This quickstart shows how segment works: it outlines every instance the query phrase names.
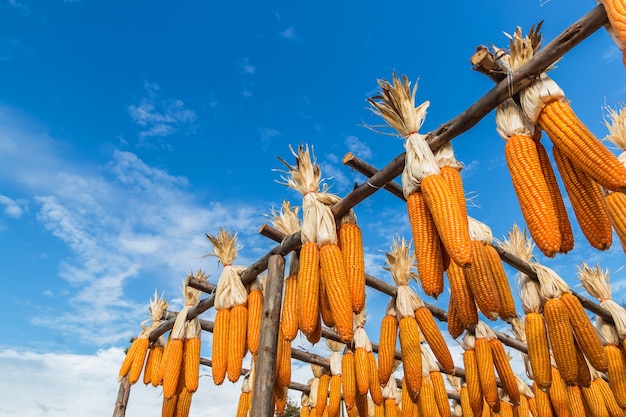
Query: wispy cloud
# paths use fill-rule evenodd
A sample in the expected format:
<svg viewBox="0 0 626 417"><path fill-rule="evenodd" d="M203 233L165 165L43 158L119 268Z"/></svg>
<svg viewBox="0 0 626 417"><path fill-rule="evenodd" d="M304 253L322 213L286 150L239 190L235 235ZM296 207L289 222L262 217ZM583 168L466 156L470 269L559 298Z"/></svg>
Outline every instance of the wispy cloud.
<svg viewBox="0 0 626 417"><path fill-rule="evenodd" d="M0 206L4 206L3 212L6 216L11 217L17 219L21 218L27 208L27 201L23 200L16 201L4 195L0 195Z"/></svg>
<svg viewBox="0 0 626 417"><path fill-rule="evenodd" d="M254 75L256 72L256 67L250 63L250 61L248 57L246 57L241 60L240 64L240 68L241 68L244 74L250 75Z"/></svg>
<svg viewBox="0 0 626 417"><path fill-rule="evenodd" d="M279 31L279 36L285 39L290 40L297 40L298 36L297 37L296 31L294 27L289 27L284 30L280 32Z"/></svg>
<svg viewBox="0 0 626 417"><path fill-rule="evenodd" d="M131 104L126 107L131 118L142 129L137 136L144 140L151 137L164 137L173 135L180 132L189 133L194 130L194 125L197 119L196 111L185 108L185 104L183 100L170 98L164 99L160 98L160 87L157 83L144 82L145 96L140 100L139 104Z"/></svg>
<svg viewBox="0 0 626 417"><path fill-rule="evenodd" d="M607 63L609 63L622 58L622 51L615 45L613 45L603 51L601 55L601 59Z"/></svg>
<svg viewBox="0 0 626 417"><path fill-rule="evenodd" d="M350 152L351 152L356 156L361 159L366 160L371 160L372 156L372 152L370 147L366 143L361 141L358 137L351 135L345 138L345 142Z"/></svg>

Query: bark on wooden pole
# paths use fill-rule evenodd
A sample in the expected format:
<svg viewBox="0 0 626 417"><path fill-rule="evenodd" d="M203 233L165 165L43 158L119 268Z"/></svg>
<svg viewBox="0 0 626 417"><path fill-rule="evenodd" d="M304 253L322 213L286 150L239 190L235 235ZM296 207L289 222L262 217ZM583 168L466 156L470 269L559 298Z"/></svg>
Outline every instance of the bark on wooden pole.
<svg viewBox="0 0 626 417"><path fill-rule="evenodd" d="M256 368L250 417L271 417L274 413L274 385L276 374L276 357L280 319L285 263L284 257L280 255L272 255L268 262L268 280L267 278L262 314L258 355Z"/></svg>
<svg viewBox="0 0 626 417"><path fill-rule="evenodd" d="M124 417L127 407L130 391L131 385L127 374L120 382L117 399L114 408L113 417Z"/></svg>

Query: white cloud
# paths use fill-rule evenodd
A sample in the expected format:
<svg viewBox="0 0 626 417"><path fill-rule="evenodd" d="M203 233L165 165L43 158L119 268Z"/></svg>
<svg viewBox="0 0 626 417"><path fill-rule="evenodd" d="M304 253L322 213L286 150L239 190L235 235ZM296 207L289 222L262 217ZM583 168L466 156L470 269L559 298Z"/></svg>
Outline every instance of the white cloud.
<svg viewBox="0 0 626 417"><path fill-rule="evenodd" d="M242 59L240 63L240 67L244 73L244 74L249 75L254 75L256 71L256 67L250 63L250 61L248 57L246 57Z"/></svg>
<svg viewBox="0 0 626 417"><path fill-rule="evenodd" d="M345 138L345 142L350 152L351 152L356 156L361 159L366 160L370 160L372 157L372 152L368 145L360 140L358 137L351 135Z"/></svg>
<svg viewBox="0 0 626 417"><path fill-rule="evenodd" d="M18 219L22 217L26 208L26 201L22 200L17 201L3 195L0 195L0 206L4 206L4 211L3 209L4 214L10 217Z"/></svg>
<svg viewBox="0 0 626 417"><path fill-rule="evenodd" d="M285 39L292 40L298 39L297 38L297 36L295 32L295 28L294 27L290 27L281 32L280 31L279 36Z"/></svg>
<svg viewBox="0 0 626 417"><path fill-rule="evenodd" d="M138 104L130 104L127 108L129 114L132 120L140 127L145 128L139 132L139 137L143 139L154 137L164 137L173 135L181 131L187 133L193 131L197 116L195 111L185 108L185 102L179 99L163 99L159 98L160 86L155 83L144 82L144 88L146 92L146 96L142 98Z"/></svg>
<svg viewBox="0 0 626 417"><path fill-rule="evenodd" d="M616 60L621 60L622 55L622 51L615 45L613 45L603 51L601 55L601 59L607 63L612 62Z"/></svg>
<svg viewBox="0 0 626 417"><path fill-rule="evenodd" d="M0 407L0 417L25 416L37 417L42 416L51 417L73 415L92 417L112 414L117 398L119 387L117 374L124 354L120 348L112 348L105 350L101 350L92 355L81 355L48 353L44 354L20 350L0 350L0 367L3 371L3 377L0 382L0 388L4 394ZM241 380L237 384L225 383L221 386L214 386L210 376L210 369L202 366L199 388L193 398L189 416L214 415L235 415L239 397ZM146 415L160 415L162 399L160 388L147 387L140 382L131 387L126 416Z"/></svg>

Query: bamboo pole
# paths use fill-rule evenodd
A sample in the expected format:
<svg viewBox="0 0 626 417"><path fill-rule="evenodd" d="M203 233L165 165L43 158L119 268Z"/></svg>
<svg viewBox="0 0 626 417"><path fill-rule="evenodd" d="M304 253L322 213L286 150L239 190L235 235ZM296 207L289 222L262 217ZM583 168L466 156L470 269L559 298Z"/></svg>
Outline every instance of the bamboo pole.
<svg viewBox="0 0 626 417"><path fill-rule="evenodd" d="M257 362L255 370L254 386L250 413L250 417L264 417L273 415L274 407L274 385L276 377L276 354L277 350L283 287L284 280L285 260L282 255L272 255L269 260L268 267L268 278L266 283L262 313L259 345Z"/></svg>

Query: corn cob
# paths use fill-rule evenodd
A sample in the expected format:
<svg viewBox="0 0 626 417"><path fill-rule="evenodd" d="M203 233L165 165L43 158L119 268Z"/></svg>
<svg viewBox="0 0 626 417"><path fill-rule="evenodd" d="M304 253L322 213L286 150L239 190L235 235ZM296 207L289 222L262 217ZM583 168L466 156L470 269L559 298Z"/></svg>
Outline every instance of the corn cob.
<svg viewBox="0 0 626 417"><path fill-rule="evenodd" d="M300 267L298 272L297 283L298 319L299 327L302 332L308 335L314 331L318 320L319 309L320 268L319 263L320 253L318 245L313 242L308 242L303 244L300 253Z"/></svg>
<svg viewBox="0 0 626 417"><path fill-rule="evenodd" d="M177 398L176 406L175 417L188 417L190 410L193 394L194 393L189 392L184 386Z"/></svg>
<svg viewBox="0 0 626 417"><path fill-rule="evenodd" d="M476 337L474 349L476 353L476 359L481 389L485 400L493 410L494 409L498 408L499 398L497 390L496 380L493 357L490 345L488 339L484 337Z"/></svg>
<svg viewBox="0 0 626 417"><path fill-rule="evenodd" d="M566 386L567 393L567 397L569 404L570 413L572 417L585 417L586 415L585 408L582 396L581 389L579 386L571 385L573 386Z"/></svg>
<svg viewBox="0 0 626 417"><path fill-rule="evenodd" d="M369 390L369 372L370 374L369 365L370 365L369 361L365 347L361 346L356 348L354 354L355 367L356 383L357 393L361 395L366 395Z"/></svg>
<svg viewBox="0 0 626 417"><path fill-rule="evenodd" d="M622 408L626 408L626 358L622 351L615 345L606 345L604 348L608 361L608 374L609 384L614 394L617 401Z"/></svg>
<svg viewBox="0 0 626 417"><path fill-rule="evenodd" d="M489 342L491 348L494 364L503 387L510 399L512 403L516 405L519 404L520 398L520 394L516 379L510 364L510 359L504 349L502 342L496 338L492 338Z"/></svg>
<svg viewBox="0 0 626 417"><path fill-rule="evenodd" d="M395 354L397 338L398 326L395 310L393 307L395 300L390 301L390 307L387 308L387 314L382 318L381 325L378 355L378 371L379 381L381 385L386 383L388 381L392 371L395 360Z"/></svg>
<svg viewBox="0 0 626 417"><path fill-rule="evenodd" d="M250 401L249 397L250 397L249 392L244 392L242 391L240 395L236 414L236 417L247 417L249 409L249 401Z"/></svg>
<svg viewBox="0 0 626 417"><path fill-rule="evenodd" d="M167 356L167 362L163 364L165 367L165 372L163 378L163 394L164 398L169 398L175 396L181 371L183 356L183 339L173 338L168 341L169 348Z"/></svg>
<svg viewBox="0 0 626 417"><path fill-rule="evenodd" d="M578 168L574 164L556 145L553 149L553 153L557 167L560 173L578 222L589 243L598 250L605 250L609 248L612 242L612 226L606 203L602 194L601 187L593 179Z"/></svg>
<svg viewBox="0 0 626 417"><path fill-rule="evenodd" d="M344 342L350 341L353 337L353 318L351 306L346 301L351 299L350 288L340 248L335 244L330 243L322 246L320 250L320 261L322 273L322 277L325 281L325 285L333 317L334 318L336 331Z"/></svg>
<svg viewBox="0 0 626 417"><path fill-rule="evenodd" d="M396 400L392 398L386 398L384 402L385 416L386 417L398 417L398 410L396 402Z"/></svg>
<svg viewBox="0 0 626 417"><path fill-rule="evenodd" d="M257 355L260 336L260 329L262 312L263 302L263 291L259 288L250 291L248 296L247 307L248 314L247 323L247 345L252 355Z"/></svg>
<svg viewBox="0 0 626 417"><path fill-rule="evenodd" d="M589 366L584 354L577 340L575 339L576 356L578 373L577 372L577 377L576 384L582 387L589 387L591 383L591 375Z"/></svg>
<svg viewBox="0 0 626 417"><path fill-rule="evenodd" d="M459 169L449 166L440 167L440 172L441 176L445 179L449 186L452 193L456 200L461 212L461 218L467 220L467 211L464 188L462 178L460 174Z"/></svg>
<svg viewBox="0 0 626 417"><path fill-rule="evenodd" d="M621 242L626 242L626 194L619 192L614 192L607 195L605 199L611 222Z"/></svg>
<svg viewBox="0 0 626 417"><path fill-rule="evenodd" d="M335 326L335 323L332 311L331 312L330 302L328 298L328 293L326 290L326 281L323 276L324 271L320 269L320 289L319 294L320 298L319 303L319 308L322 321L327 327L331 328Z"/></svg>
<svg viewBox="0 0 626 417"><path fill-rule="evenodd" d="M276 384L282 387L288 387L291 382L291 342L284 338L282 330L282 326L279 326L279 333L277 349L276 378Z"/></svg>
<svg viewBox="0 0 626 417"><path fill-rule="evenodd" d="M158 365L155 366L154 362L157 354L155 354L155 345L151 344L148 351L143 377L143 381L145 385L151 384L152 379L152 375L153 369L155 369L158 374Z"/></svg>
<svg viewBox="0 0 626 417"><path fill-rule="evenodd" d="M432 384L434 395L435 401L437 405L438 412L441 417L451 417L450 405L448 400L447 391L444 380L441 373L438 371L431 371L429 375Z"/></svg>
<svg viewBox="0 0 626 417"><path fill-rule="evenodd" d="M465 327L459 316L455 299L453 294L450 294L449 301L448 310L447 325L448 333L455 339L461 335L465 329Z"/></svg>
<svg viewBox="0 0 626 417"><path fill-rule="evenodd" d="M138 338L135 338L132 342L129 348L123 361L118 374L120 379L124 377L129 373L132 366L134 362L138 348L140 343Z"/></svg>
<svg viewBox="0 0 626 417"><path fill-rule="evenodd" d="M517 417L531 417L531 414L529 406L527 397L525 395L521 395L520 397L520 401L519 405L515 406L514 407L513 416L517 415Z"/></svg>
<svg viewBox="0 0 626 417"><path fill-rule="evenodd" d="M404 373L410 397L413 402L417 402L421 386L422 378L422 358L419 340L419 327L416 321L413 317L405 317L400 320L399 327L399 335L402 357Z"/></svg>
<svg viewBox="0 0 626 417"><path fill-rule="evenodd" d="M561 378L558 369L554 366L551 367L552 377L552 383L548 393L548 395L554 411L557 417L570 417L570 413L566 388L564 381Z"/></svg>
<svg viewBox="0 0 626 417"><path fill-rule="evenodd" d="M159 377L159 371L161 364L164 352L164 346L161 344L157 345L154 345L151 349L150 355L153 356L152 361L150 374L151 378L150 382L154 388L160 385L162 380Z"/></svg>
<svg viewBox="0 0 626 417"><path fill-rule="evenodd" d="M141 337L134 340L133 344L137 344L137 347L135 351L133 360L132 365L128 374L130 384L133 384L137 382L144 366L144 362L145 362L149 345L149 339Z"/></svg>
<svg viewBox="0 0 626 417"><path fill-rule="evenodd" d="M281 315L281 326L283 329L283 335L288 341L292 341L296 337L298 329L298 311L297 288L297 274L290 274L285 281L285 285L284 300Z"/></svg>
<svg viewBox="0 0 626 417"><path fill-rule="evenodd" d="M440 363L445 372L452 374L454 371L454 363L446 342L445 341L442 334L434 320L433 316L429 309L424 306L422 306L415 311L415 318L425 339L431 348L435 356Z"/></svg>
<svg viewBox="0 0 626 417"><path fill-rule="evenodd" d="M221 385L226 377L228 358L228 353L230 345L229 339L230 311L229 309L222 309L217 311L217 312L214 324L212 352L212 375L215 385Z"/></svg>
<svg viewBox="0 0 626 417"><path fill-rule="evenodd" d="M318 313L316 325L312 332L306 335L307 340L313 345L319 342L321 338L322 330L321 315L319 314Z"/></svg>
<svg viewBox="0 0 626 417"><path fill-rule="evenodd" d="M456 307L458 315L465 329L473 330L478 322L478 314L475 300L469 285L465 270L464 270L453 262L446 272L447 274L450 285L451 297L454 297Z"/></svg>
<svg viewBox="0 0 626 417"><path fill-rule="evenodd" d="M416 410L417 406L410 397L408 389L406 385L406 380L403 376L401 383L401 406L402 410L401 411L402 417L413 417L414 410ZM419 413L419 410L415 411Z"/></svg>
<svg viewBox="0 0 626 417"><path fill-rule="evenodd" d="M319 382L317 394L316 409L316 416L321 417L326 409L329 389L330 379L330 375L325 372L319 377Z"/></svg>
<svg viewBox="0 0 626 417"><path fill-rule="evenodd" d="M599 392L601 394L605 404L610 417L622 417L626 416L626 413L622 409L616 399L615 393L611 389L608 384L605 380L601 378L593 379L592 385L596 385L596 392Z"/></svg>
<svg viewBox="0 0 626 417"><path fill-rule="evenodd" d="M432 216L428 209L423 195L421 191L415 191L407 197L407 203L408 216L411 227L416 259L420 282L426 294L435 297L441 293L444 287L443 272L444 271L440 239Z"/></svg>
<svg viewBox="0 0 626 417"><path fill-rule="evenodd" d="M352 307L354 313L360 313L365 304L365 272L362 233L356 222L356 218L352 211L350 216L346 216L339 229L339 242L351 293Z"/></svg>
<svg viewBox="0 0 626 417"><path fill-rule="evenodd" d="M355 404L356 392L356 382L355 359L353 353L346 349L342 358L342 374L341 372L343 398L347 409L349 410L353 408Z"/></svg>
<svg viewBox="0 0 626 417"><path fill-rule="evenodd" d="M230 382L235 382L240 378L243 359L247 350L247 336L246 338L248 314L246 305L236 305L231 310L229 324L229 340L230 348L228 349L227 368L228 378Z"/></svg>
<svg viewBox="0 0 626 417"><path fill-rule="evenodd" d="M184 375L184 388L190 393L196 392L198 388L199 378L201 340L197 337L184 339L184 355L183 359Z"/></svg>
<svg viewBox="0 0 626 417"><path fill-rule="evenodd" d="M355 400L356 408L358 412L359 416L367 416L368 414L368 396L366 395L361 395L357 392Z"/></svg>
<svg viewBox="0 0 626 417"><path fill-rule="evenodd" d="M482 412L483 402L483 393L481 387L476 355L475 350L473 346L463 352L463 359L466 376L466 381L468 398L474 415L476 416L480 416Z"/></svg>
<svg viewBox="0 0 626 417"><path fill-rule="evenodd" d="M161 415L163 417L174 417L176 412L176 405L178 398L175 396L168 398L163 397Z"/></svg>
<svg viewBox="0 0 626 417"><path fill-rule="evenodd" d="M517 315L514 301L507 275L503 267L502 262L495 248L490 244L485 244L485 251L493 278L496 285L500 307L500 318L508 323L510 323Z"/></svg>
<svg viewBox="0 0 626 417"><path fill-rule="evenodd" d="M468 389L467 385L463 385L460 390L460 398L463 415L465 417L473 417L475 416L471 402L469 396Z"/></svg>
<svg viewBox="0 0 626 417"><path fill-rule="evenodd" d="M444 178L440 175L436 174L432 174L427 176L422 180L421 187L425 201L431 214L441 240L451 260L462 267L467 267L471 262L471 251L469 231L467 227L466 218L462 216L462 213L458 203Z"/></svg>
<svg viewBox="0 0 626 417"><path fill-rule="evenodd" d="M418 403L421 417L437 417L439 414L436 401L435 402L434 391L431 380L427 377L422 377L421 389L419 398Z"/></svg>
<svg viewBox="0 0 626 417"><path fill-rule="evenodd" d="M561 238L559 226L559 221L548 186L543 173L538 152L534 139L525 135L513 135L507 140L505 148L505 155L517 197L525 220L530 233L540 250L548 257L552 257L559 252L561 245Z"/></svg>
<svg viewBox="0 0 626 417"><path fill-rule="evenodd" d="M545 304L543 313L555 361L563 379L568 386L576 383L578 371L577 364L573 330L570 324L569 314L567 308L561 300L556 298L547 300Z"/></svg>
<svg viewBox="0 0 626 417"><path fill-rule="evenodd" d="M581 389L583 400L588 415L592 417L609 417L609 413L605 403L601 392L599 391L597 386L592 383L589 388L582 387Z"/></svg>
<svg viewBox="0 0 626 417"><path fill-rule="evenodd" d="M472 293L474 295L477 305L480 310L488 319L495 320L498 318L501 306L499 301L498 292L489 264L483 243L477 240L471 240L471 264L465 271L467 280Z"/></svg>
<svg viewBox="0 0 626 417"><path fill-rule="evenodd" d="M330 381L330 388L329 399L327 409L329 417L339 416L341 401L341 374L336 375L332 375Z"/></svg>
<svg viewBox="0 0 626 417"><path fill-rule="evenodd" d="M281 387L274 385L274 395L273 395L275 406L275 415L282 416L285 412L286 403L287 399L287 388Z"/></svg>
<svg viewBox="0 0 626 417"><path fill-rule="evenodd" d="M535 396L534 400L537 413L532 415L536 415L539 417L552 417L553 415L552 407L548 393L538 388L537 384L533 382L532 389ZM529 406L531 403L529 400Z"/></svg>
<svg viewBox="0 0 626 417"><path fill-rule="evenodd" d="M370 398L374 401L375 405L381 405L383 402L383 398L381 385L379 381L378 367L375 356L373 352L369 351L367 354L367 358L369 363L369 384Z"/></svg>

